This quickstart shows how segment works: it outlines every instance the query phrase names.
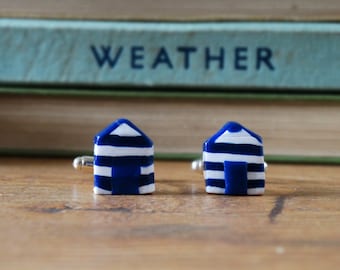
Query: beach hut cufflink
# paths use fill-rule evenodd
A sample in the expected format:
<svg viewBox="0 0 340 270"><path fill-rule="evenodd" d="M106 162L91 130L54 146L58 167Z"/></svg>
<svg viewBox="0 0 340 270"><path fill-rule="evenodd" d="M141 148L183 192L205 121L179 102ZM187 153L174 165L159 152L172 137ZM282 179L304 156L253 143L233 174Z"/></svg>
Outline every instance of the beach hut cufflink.
<svg viewBox="0 0 340 270"><path fill-rule="evenodd" d="M80 168L84 166L93 166L94 182L93 192L96 194L121 195L149 194L155 192L154 169L154 148L152 140L140 129L129 120L122 118L117 120L98 133L94 138L94 156L84 156L74 159L73 164L74 168Z"/></svg>
<svg viewBox="0 0 340 270"><path fill-rule="evenodd" d="M236 122L228 122L216 133L204 142L203 147L203 156L201 164L193 163L193 166L203 166L203 171L207 193L233 195L260 195L264 194L265 188L265 167L262 137Z"/></svg>

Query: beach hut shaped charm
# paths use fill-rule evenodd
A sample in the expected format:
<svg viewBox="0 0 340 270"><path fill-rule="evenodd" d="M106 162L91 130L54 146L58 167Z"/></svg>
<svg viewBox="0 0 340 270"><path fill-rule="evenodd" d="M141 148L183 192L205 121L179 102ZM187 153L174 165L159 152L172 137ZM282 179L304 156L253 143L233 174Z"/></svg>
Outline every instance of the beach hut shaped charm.
<svg viewBox="0 0 340 270"><path fill-rule="evenodd" d="M265 190L265 180L264 159L262 138L260 136L236 122L228 122L215 134L204 143L203 148L203 161L204 175L207 193L235 195L262 195Z"/></svg>
<svg viewBox="0 0 340 270"><path fill-rule="evenodd" d="M93 163L94 169L94 194L101 194L124 195L133 194L148 194L155 191L154 174L154 150L153 143L140 129L127 119L118 119L99 133L94 138L94 159Z"/></svg>

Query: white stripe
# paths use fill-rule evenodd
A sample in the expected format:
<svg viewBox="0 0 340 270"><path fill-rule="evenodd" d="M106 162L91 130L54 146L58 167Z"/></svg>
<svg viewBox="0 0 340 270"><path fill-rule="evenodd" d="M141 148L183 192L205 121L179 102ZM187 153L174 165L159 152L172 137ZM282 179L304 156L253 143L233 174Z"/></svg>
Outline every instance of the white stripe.
<svg viewBox="0 0 340 270"><path fill-rule="evenodd" d="M265 180L265 173L263 172L248 172L247 176L249 181L254 180Z"/></svg>
<svg viewBox="0 0 340 270"><path fill-rule="evenodd" d="M112 191L109 191L98 187L94 187L93 190L94 194L103 195L111 195L112 193Z"/></svg>
<svg viewBox="0 0 340 270"><path fill-rule="evenodd" d="M155 184L148 184L150 185L146 185L139 187L139 193L142 194L146 194L153 193L155 190Z"/></svg>
<svg viewBox="0 0 340 270"><path fill-rule="evenodd" d="M206 186L206 192L208 193L219 194L223 194L225 193L225 189L223 188L216 187L212 186Z"/></svg>
<svg viewBox="0 0 340 270"><path fill-rule="evenodd" d="M95 165L94 168L94 175L109 177L112 177L112 167L103 166L99 166ZM154 165L150 165L150 166L141 167L141 175L148 175L152 173L154 173Z"/></svg>
<svg viewBox="0 0 340 270"><path fill-rule="evenodd" d="M246 130L242 129L242 130L238 132L234 132L226 131L214 141L217 143L225 143L244 144L249 144L253 145L262 146L263 144L257 140L254 136L247 132Z"/></svg>
<svg viewBox="0 0 340 270"><path fill-rule="evenodd" d="M152 173L154 173L154 166L153 164L148 166L142 167L141 168L141 175L148 175Z"/></svg>
<svg viewBox="0 0 340 270"><path fill-rule="evenodd" d="M224 180L224 171L218 171L210 170L206 170L202 173L204 173L204 178L207 179L215 179Z"/></svg>
<svg viewBox="0 0 340 270"><path fill-rule="evenodd" d="M224 180L224 171L210 170L205 170L204 173L204 178L207 179L217 179ZM247 178L249 181L254 180L264 180L265 178L265 173L263 172L248 172L247 174Z"/></svg>
<svg viewBox="0 0 340 270"><path fill-rule="evenodd" d="M211 186L206 186L206 191L207 193L220 194L225 194L225 190L226 189L217 187ZM247 190L247 195L260 195L264 194L265 188L252 188Z"/></svg>
<svg viewBox="0 0 340 270"><path fill-rule="evenodd" d="M133 137L142 136L142 134L130 126L126 123L122 123L122 124L112 131L111 131L110 135L117 135L123 137Z"/></svg>
<svg viewBox="0 0 340 270"><path fill-rule="evenodd" d="M154 147L120 147L116 146L100 145L95 145L94 148L94 155L97 156L108 156L112 157L131 156L152 156L154 153Z"/></svg>
<svg viewBox="0 0 340 270"><path fill-rule="evenodd" d="M230 161L241 161L249 163L259 164L264 163L264 158L263 156L245 155L236 154L222 153L212 153L203 151L203 161L206 162L224 162L225 160Z"/></svg>
<svg viewBox="0 0 340 270"><path fill-rule="evenodd" d="M139 187L139 193L142 194L146 194L153 193L155 190L155 184L148 184L150 185L146 185ZM93 190L94 194L103 195L111 195L112 193L112 191L106 190L98 187L94 187Z"/></svg>
<svg viewBox="0 0 340 270"><path fill-rule="evenodd" d="M100 166L96 166L96 165L92 168L94 168L94 175L109 177L112 177L112 167Z"/></svg>
<svg viewBox="0 0 340 270"><path fill-rule="evenodd" d="M250 188L252 189L248 189L247 192L248 195L260 195L264 194L265 188Z"/></svg>

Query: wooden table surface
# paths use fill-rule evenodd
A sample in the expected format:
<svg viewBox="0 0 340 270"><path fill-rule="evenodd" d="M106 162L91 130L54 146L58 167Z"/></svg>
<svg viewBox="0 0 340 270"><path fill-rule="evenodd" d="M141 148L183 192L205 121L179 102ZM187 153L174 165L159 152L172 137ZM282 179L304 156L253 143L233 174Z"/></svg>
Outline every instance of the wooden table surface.
<svg viewBox="0 0 340 270"><path fill-rule="evenodd" d="M191 171L189 162L156 162L156 191L153 195L139 196L96 196L92 194L92 175L74 171L69 159L2 158L0 160L0 230L0 269L192 269L339 269L340 261L340 167L334 166L279 165L271 164L267 172L266 192L264 196L248 197L209 195L205 193L202 175Z"/></svg>

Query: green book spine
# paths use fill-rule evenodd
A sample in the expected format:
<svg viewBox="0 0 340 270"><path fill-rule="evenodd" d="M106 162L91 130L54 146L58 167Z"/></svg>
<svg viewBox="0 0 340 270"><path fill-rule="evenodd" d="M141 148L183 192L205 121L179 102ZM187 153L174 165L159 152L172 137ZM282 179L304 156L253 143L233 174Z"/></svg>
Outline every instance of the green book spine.
<svg viewBox="0 0 340 270"><path fill-rule="evenodd" d="M172 23L88 21L15 19L0 19L0 84L84 85L89 87L120 86L141 88L172 87L183 87L195 91L200 88L211 89L250 89L321 90L340 90L340 77L338 73L340 66L340 23L288 23L260 22L182 22Z"/></svg>

